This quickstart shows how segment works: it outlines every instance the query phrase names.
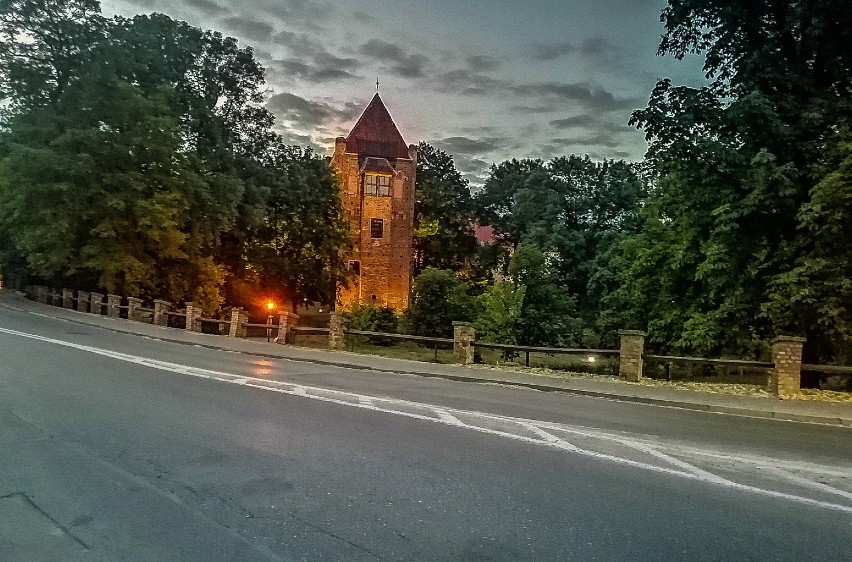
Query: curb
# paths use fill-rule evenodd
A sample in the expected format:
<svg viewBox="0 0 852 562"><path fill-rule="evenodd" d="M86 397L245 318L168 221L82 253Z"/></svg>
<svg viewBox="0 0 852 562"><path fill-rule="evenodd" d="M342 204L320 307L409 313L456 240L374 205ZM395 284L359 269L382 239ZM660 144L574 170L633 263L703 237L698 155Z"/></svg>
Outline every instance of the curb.
<svg viewBox="0 0 852 562"><path fill-rule="evenodd" d="M682 401L670 400L554 386L544 384L498 379L472 377L452 374L407 371L377 367L369 367L341 361L287 357L277 354L236 350L212 344L174 339L167 337L156 337L156 339L173 344L184 345L269 359L285 359L291 361L353 369L359 369L392 374L402 373L420 377L447 380L457 382L501 385L545 392L559 393L653 406L674 408L715 414L767 419L782 421L852 427L852 419L848 418L750 409ZM127 335L151 337L137 332L113 327L102 326L76 319L60 318L66 321L77 324L96 327ZM0 303L1 306L24 312L30 311Z"/></svg>

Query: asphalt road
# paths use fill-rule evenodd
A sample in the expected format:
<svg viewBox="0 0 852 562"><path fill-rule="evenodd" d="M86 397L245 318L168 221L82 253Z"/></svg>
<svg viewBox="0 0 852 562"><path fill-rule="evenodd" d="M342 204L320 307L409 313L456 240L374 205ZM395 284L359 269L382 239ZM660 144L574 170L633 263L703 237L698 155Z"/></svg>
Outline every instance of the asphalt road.
<svg viewBox="0 0 852 562"><path fill-rule="evenodd" d="M598 399L256 357L158 341L0 307L0 560L662 560L850 560L852 539L852 429L728 416Z"/></svg>

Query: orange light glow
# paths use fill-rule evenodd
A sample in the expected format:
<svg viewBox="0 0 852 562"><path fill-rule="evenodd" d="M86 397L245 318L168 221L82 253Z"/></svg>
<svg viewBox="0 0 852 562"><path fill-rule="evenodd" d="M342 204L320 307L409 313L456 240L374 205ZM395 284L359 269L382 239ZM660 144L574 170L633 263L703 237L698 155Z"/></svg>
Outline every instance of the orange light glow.
<svg viewBox="0 0 852 562"><path fill-rule="evenodd" d="M274 302L270 301L268 301L267 304L267 308L270 312L274 310L275 309L275 305Z"/></svg>

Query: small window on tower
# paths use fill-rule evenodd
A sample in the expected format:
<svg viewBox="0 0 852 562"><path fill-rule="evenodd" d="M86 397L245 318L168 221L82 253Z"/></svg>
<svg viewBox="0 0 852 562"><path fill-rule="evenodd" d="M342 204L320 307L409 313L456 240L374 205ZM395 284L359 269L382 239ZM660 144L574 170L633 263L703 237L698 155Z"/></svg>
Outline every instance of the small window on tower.
<svg viewBox="0 0 852 562"><path fill-rule="evenodd" d="M376 239L383 238L383 233L384 219L374 219L376 218L370 220L370 226L371 238Z"/></svg>
<svg viewBox="0 0 852 562"><path fill-rule="evenodd" d="M356 260L351 260L347 263L349 263L349 267L353 272L356 276L360 276L361 272L360 271L360 261Z"/></svg>
<svg viewBox="0 0 852 562"><path fill-rule="evenodd" d="M366 174L364 178L364 191L365 195L380 196L390 196L390 176L382 175Z"/></svg>

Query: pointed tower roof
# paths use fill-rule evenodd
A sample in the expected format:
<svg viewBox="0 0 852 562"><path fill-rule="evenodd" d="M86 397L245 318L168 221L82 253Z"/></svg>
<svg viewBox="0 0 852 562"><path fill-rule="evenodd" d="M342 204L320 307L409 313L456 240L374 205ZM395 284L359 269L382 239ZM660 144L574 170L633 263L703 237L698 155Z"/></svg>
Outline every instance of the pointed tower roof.
<svg viewBox="0 0 852 562"><path fill-rule="evenodd" d="M382 157L387 158L410 158L409 152L406 144L378 93L376 93L346 139L346 152L357 153L362 156Z"/></svg>

